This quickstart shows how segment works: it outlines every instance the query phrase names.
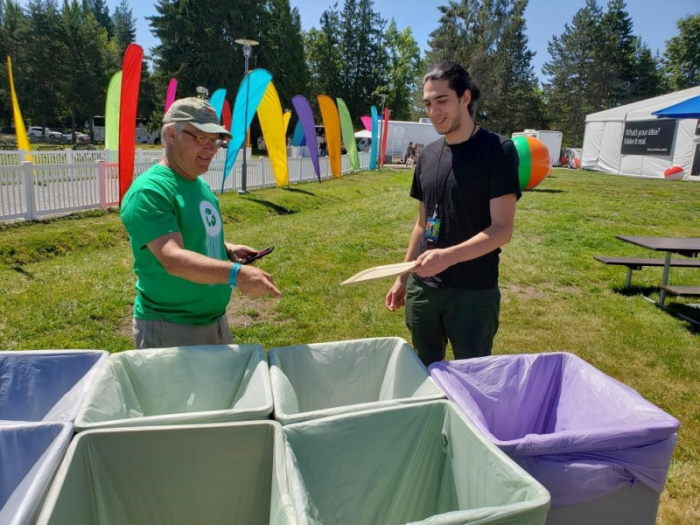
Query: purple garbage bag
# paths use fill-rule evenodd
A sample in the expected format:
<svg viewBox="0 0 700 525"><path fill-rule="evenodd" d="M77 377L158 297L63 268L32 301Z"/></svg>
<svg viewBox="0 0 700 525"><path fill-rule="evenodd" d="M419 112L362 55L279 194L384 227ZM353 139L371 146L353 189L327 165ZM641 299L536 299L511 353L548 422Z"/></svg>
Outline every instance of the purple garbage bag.
<svg viewBox="0 0 700 525"><path fill-rule="evenodd" d="M627 484L641 482L659 492L663 491L679 424L677 420L643 398L634 390L608 376L575 355L567 353L492 356L467 360L433 363L429 368L431 376L453 402L500 448L545 486L551 493L553 507L586 502L611 492Z"/></svg>

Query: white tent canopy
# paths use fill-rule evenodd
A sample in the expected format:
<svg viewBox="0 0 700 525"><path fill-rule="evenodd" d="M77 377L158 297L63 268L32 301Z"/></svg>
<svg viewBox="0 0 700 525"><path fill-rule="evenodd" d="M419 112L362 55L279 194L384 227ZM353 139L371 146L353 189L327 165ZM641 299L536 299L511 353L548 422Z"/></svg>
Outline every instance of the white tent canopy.
<svg viewBox="0 0 700 525"><path fill-rule="evenodd" d="M664 171L673 166L678 166L683 169L684 179L691 180L700 180L700 176L691 174L694 156L700 157L700 130L697 119L659 119L652 113L700 95L700 86L687 89L587 115L583 146L582 167L603 172L653 178L664 178ZM659 138L663 144L654 144L654 138Z"/></svg>

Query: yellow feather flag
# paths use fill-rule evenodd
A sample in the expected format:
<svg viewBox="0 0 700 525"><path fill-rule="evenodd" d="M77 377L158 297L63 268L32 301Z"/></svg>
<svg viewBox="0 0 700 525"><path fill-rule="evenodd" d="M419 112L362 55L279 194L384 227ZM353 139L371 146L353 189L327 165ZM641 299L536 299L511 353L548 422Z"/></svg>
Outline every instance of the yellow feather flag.
<svg viewBox="0 0 700 525"><path fill-rule="evenodd" d="M26 151L27 153L25 160L32 162L34 162L30 154L30 145L19 106L14 86L11 57L7 56L8 75L13 111L14 122L15 126L18 149Z"/></svg>
<svg viewBox="0 0 700 525"><path fill-rule="evenodd" d="M261 101L257 109L258 118L262 129L263 135L275 178L278 186L287 186L289 183L288 170L288 164L285 135L285 126L281 103L277 91L271 81L267 86Z"/></svg>

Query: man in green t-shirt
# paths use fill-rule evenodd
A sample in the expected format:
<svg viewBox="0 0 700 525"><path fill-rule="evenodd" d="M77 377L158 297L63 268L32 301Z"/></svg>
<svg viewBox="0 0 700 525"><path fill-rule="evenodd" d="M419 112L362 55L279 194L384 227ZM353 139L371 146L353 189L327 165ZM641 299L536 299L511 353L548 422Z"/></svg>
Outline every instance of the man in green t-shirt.
<svg viewBox="0 0 700 525"><path fill-rule="evenodd" d="M231 135L219 122L214 109L207 101L196 98L185 98L174 102L164 116L161 137L165 152L160 162L135 179L121 204L121 218L129 234L137 279L133 326L136 348L232 343L232 338L225 313L231 294L231 288L237 286L245 296L255 298L266 295L282 296L271 275L254 266L242 265L239 261L258 252L246 245L235 245L224 241L222 220L217 199L208 184L198 176L206 172L222 141L222 137Z"/></svg>

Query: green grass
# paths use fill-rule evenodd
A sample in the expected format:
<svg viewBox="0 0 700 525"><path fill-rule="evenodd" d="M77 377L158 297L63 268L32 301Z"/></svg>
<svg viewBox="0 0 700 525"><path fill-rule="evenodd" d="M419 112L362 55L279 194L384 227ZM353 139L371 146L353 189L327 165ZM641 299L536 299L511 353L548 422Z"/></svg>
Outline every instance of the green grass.
<svg viewBox="0 0 700 525"><path fill-rule="evenodd" d="M495 341L495 353L571 351L632 388L679 419L682 424L666 491L663 495L659 523L695 523L700 517L700 414L698 392L700 342L698 329L643 300L641 293L654 295L662 269L648 268L634 273L631 291L622 290L625 268L605 266L593 260L593 255L649 256L650 252L616 240L615 235L699 236L698 223L700 184L619 177L579 171L557 170L537 189L526 193L519 202L514 239L502 253L501 280L503 299L500 330ZM361 173L337 180L256 191L244 196L229 194L220 197L228 240L260 248L275 244L275 251L259 264L273 274L285 297L250 301L235 293L231 307L232 328L238 342L256 342L266 347L363 337L398 336L409 338L401 313L386 312L382 303L391 281L379 281L353 287L339 287L341 280L370 266L401 261L418 204L408 197L410 172L385 170L379 173ZM117 351L131 348L129 330L134 281L128 244L116 212L95 212L65 219L0 227L0 279L4 292L0 297L0 349L93 348ZM672 269L672 283L700 285L700 272L692 269ZM669 303L680 309L689 301L672 299Z"/></svg>

